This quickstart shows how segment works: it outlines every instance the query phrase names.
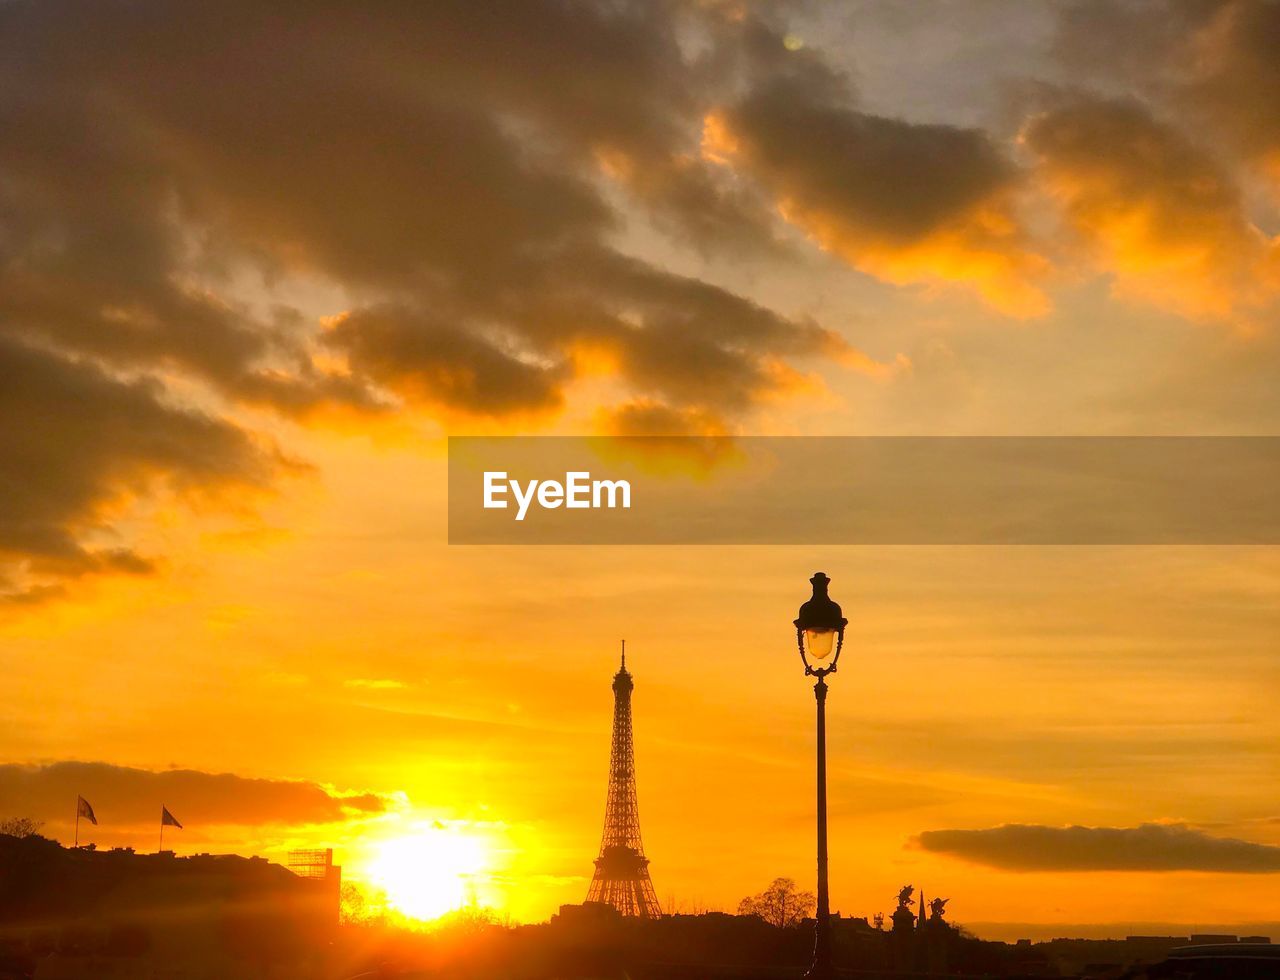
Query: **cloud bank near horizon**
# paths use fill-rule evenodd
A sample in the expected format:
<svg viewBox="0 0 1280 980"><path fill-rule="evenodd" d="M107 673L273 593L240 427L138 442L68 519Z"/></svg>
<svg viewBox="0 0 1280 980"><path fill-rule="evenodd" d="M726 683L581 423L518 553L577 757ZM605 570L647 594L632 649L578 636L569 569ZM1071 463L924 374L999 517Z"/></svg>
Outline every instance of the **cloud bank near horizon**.
<svg viewBox="0 0 1280 980"><path fill-rule="evenodd" d="M1280 846L1214 836L1188 825L1147 823L1131 828L1025 825L1011 824L993 828L970 830L953 829L924 831L913 842L926 851L954 856L974 863L1009 871L1129 871L1152 872L1193 871L1249 874L1280 873Z"/></svg>
<svg viewBox="0 0 1280 980"><path fill-rule="evenodd" d="M243 777L232 773L214 773L178 768L154 771L102 762L62 761L44 764L0 764L0 814L61 823L73 815L76 796L84 796L93 806L101 827L110 830L154 825L162 803L183 820L202 827L225 825L246 826L324 824L382 813L388 806L387 798L374 793L342 793L313 782Z"/></svg>

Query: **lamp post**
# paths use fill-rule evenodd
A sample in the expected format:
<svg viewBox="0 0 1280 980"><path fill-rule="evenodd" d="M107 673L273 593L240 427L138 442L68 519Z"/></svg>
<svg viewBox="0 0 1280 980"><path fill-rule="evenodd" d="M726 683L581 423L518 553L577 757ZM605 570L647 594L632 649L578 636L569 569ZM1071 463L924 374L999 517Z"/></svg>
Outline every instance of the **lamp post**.
<svg viewBox="0 0 1280 980"><path fill-rule="evenodd" d="M828 596L829 577L818 571L811 579L812 595L801 607L795 621L797 645L806 676L815 676L817 769L817 902L813 964L805 976L811 980L827 980L834 977L831 954L826 811L825 704L827 691L826 676L835 672L842 647L847 619L843 617L841 607Z"/></svg>

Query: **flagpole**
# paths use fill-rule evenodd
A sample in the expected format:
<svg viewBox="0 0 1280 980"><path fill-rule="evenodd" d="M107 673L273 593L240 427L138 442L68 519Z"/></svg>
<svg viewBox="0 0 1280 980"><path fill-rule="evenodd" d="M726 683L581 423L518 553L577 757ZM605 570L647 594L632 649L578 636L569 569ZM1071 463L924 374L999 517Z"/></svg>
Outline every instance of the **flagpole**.
<svg viewBox="0 0 1280 980"><path fill-rule="evenodd" d="M73 847L78 850L78 829L80 818L80 798L77 796L75 827L75 839Z"/></svg>
<svg viewBox="0 0 1280 980"><path fill-rule="evenodd" d="M164 808L162 804L162 814L160 824L160 845L158 853L162 854L163 852L164 817Z"/></svg>

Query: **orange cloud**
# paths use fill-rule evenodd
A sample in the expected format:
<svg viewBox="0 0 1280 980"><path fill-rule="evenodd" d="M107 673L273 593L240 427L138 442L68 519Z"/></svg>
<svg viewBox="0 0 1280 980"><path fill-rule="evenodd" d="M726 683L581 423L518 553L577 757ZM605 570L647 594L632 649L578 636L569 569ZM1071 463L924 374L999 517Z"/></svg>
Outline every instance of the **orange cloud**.
<svg viewBox="0 0 1280 980"><path fill-rule="evenodd" d="M606 458L632 463L645 472L704 480L724 466L739 464L744 457L722 419L703 410L674 408L651 400L641 399L598 413L598 425L606 434L631 438L623 440L597 440L598 451Z"/></svg>
<svg viewBox="0 0 1280 980"><path fill-rule="evenodd" d="M1046 313L1051 305L1040 284L1049 269L1047 260L1034 249L1016 214L1017 176L1012 167L980 131L945 126L917 125L857 111L792 81L759 90L737 105L712 111L704 118L702 148L705 159L727 165L755 179L774 197L780 216L854 267L895 284L959 284L974 290L988 303L1012 317L1031 317Z"/></svg>
<svg viewBox="0 0 1280 980"><path fill-rule="evenodd" d="M1114 276L1117 292L1196 319L1226 321L1247 327L1252 314L1276 299L1280 268L1276 243L1248 220L1239 189L1222 167L1181 134L1135 103L1083 99L1033 117L1022 132L1022 142L1036 157L1038 175L1049 193L1060 203L1067 222L1101 267Z"/></svg>
<svg viewBox="0 0 1280 980"><path fill-rule="evenodd" d="M722 419L704 410L672 407L652 400L641 399L599 412L598 421L601 431L609 435L655 437L699 435L722 437L730 434Z"/></svg>

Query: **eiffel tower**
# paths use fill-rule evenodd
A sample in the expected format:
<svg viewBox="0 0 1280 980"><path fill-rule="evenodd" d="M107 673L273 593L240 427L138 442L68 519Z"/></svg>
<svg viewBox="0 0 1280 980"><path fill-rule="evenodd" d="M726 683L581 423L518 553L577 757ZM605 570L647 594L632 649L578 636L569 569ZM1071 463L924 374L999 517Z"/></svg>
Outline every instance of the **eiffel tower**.
<svg viewBox="0 0 1280 980"><path fill-rule="evenodd" d="M660 916L661 912L648 869L648 859L644 856L640 832L634 766L631 715L631 695L635 685L625 666L625 641L623 641L621 667L613 679L614 713L610 773L604 832L599 856L595 861L595 870L586 901L610 904L622 915L652 918Z"/></svg>

